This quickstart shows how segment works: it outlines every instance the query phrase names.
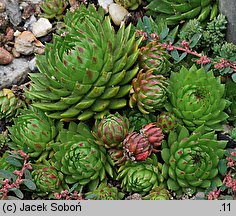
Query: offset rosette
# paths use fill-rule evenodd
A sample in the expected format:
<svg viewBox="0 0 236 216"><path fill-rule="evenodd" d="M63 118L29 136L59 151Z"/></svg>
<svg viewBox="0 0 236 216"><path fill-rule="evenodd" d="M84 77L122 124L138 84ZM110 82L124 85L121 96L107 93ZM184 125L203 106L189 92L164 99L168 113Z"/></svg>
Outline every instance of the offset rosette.
<svg viewBox="0 0 236 216"><path fill-rule="evenodd" d="M197 189L202 189L209 188L213 182L218 186L222 184L221 180L217 177L218 173L218 166L219 160L223 157L227 141L217 141L215 133L213 131L211 132L205 133L203 126L194 131L191 135L189 132L184 126L179 126L176 131L171 131L168 138L168 142L164 142L162 145L162 149L161 154L164 161L163 170L163 174L167 181L168 188L174 191L178 191L191 189L191 190L196 192Z"/></svg>
<svg viewBox="0 0 236 216"><path fill-rule="evenodd" d="M10 133L10 137L20 150L25 149L26 147L28 154L32 157L39 157L42 153L46 154L46 151L50 149L50 146L54 139L57 134L57 130L54 124L54 121L47 117L44 112L40 110L35 108L25 110L21 110L21 114L17 118L13 119L14 123L9 129Z"/></svg>
<svg viewBox="0 0 236 216"><path fill-rule="evenodd" d="M124 149L126 157L133 161L143 161L152 153L153 147L150 142L149 142L147 137L143 134L135 132L131 132L133 133L128 134L123 143L124 145Z"/></svg>
<svg viewBox="0 0 236 216"><path fill-rule="evenodd" d="M132 109L136 103L138 108L142 113L146 114L149 114L149 112L154 112L164 107L164 103L166 102L167 96L167 88L168 84L165 77L161 75L155 75L153 74L153 70L149 70L145 72L144 73L142 69L138 74L137 78L133 79L132 84L133 87L130 92L131 93L131 97L129 103L129 104Z"/></svg>
<svg viewBox="0 0 236 216"><path fill-rule="evenodd" d="M109 16L105 16L103 8L96 9L90 4L87 9L82 3L78 9L74 13L68 12L65 18L66 29L62 37L54 36L53 44L46 44L45 55L37 56L37 63L40 73L32 73L30 77L32 81L32 85L29 92L30 97L34 99L32 105L46 111L49 117L58 119L67 120L75 119L86 120L93 117L97 118L101 118L111 110L115 110L125 107L127 103L126 95L128 95L131 88L131 82L138 72L138 67L135 66L139 51L138 46L142 39L141 37L137 42L134 34L131 33L131 23L126 29L124 25L116 33L111 24Z"/></svg>
<svg viewBox="0 0 236 216"><path fill-rule="evenodd" d="M201 125L205 125L206 130L221 130L221 123L226 120L228 116L223 110L229 105L229 101L225 99L224 100L225 86L220 83L220 77L214 77L213 72L211 71L207 72L202 68L198 70L194 64L189 70L184 67L183 66L179 73L172 73L170 79L170 84L168 88L169 96L170 103L166 104L167 111L172 111L178 119L179 118L185 124L187 128L193 131L195 129Z"/></svg>
<svg viewBox="0 0 236 216"><path fill-rule="evenodd" d="M168 59L170 58L170 56L166 51L166 50L159 45L158 46L158 42L154 41L149 43L145 46L140 48L139 61L140 68L146 70L144 71L148 70L153 69L153 74L168 76L170 72L171 68L171 64Z"/></svg>
<svg viewBox="0 0 236 216"><path fill-rule="evenodd" d="M128 133L129 127L129 123L127 118L122 116L118 113L114 113L116 114L111 114L105 117L100 121L96 121L93 134L96 139L96 143L107 148L111 148L115 147L117 148L122 146L122 143Z"/></svg>
<svg viewBox="0 0 236 216"><path fill-rule="evenodd" d="M162 184L162 183L164 179L161 173L162 168L162 164L158 162L157 158L155 154L153 154L144 161L135 163L130 161L128 161L122 166L118 169L119 174L117 178L117 179L122 181L121 183L121 187L125 189L126 191L131 192L136 192L142 194L140 195L145 195L155 187Z"/></svg>
<svg viewBox="0 0 236 216"><path fill-rule="evenodd" d="M132 129L138 132L143 126L149 124L147 123L155 122L156 120L156 116L152 113L148 114L144 114L142 113L137 109L138 110L131 109L133 110L128 110L124 111L124 113L128 118L131 130Z"/></svg>
<svg viewBox="0 0 236 216"><path fill-rule="evenodd" d="M154 188L149 192L150 193L141 199L145 200L168 200L170 199L170 195L167 189L163 187L159 186L158 186Z"/></svg>
<svg viewBox="0 0 236 216"><path fill-rule="evenodd" d="M156 121L157 126L161 128L164 133L169 133L170 131L175 129L177 125L177 120L173 113L169 112L162 112L161 114L157 116Z"/></svg>
<svg viewBox="0 0 236 216"><path fill-rule="evenodd" d="M117 4L121 5L125 8L131 10L136 10L142 2L142 0L114 0Z"/></svg>
<svg viewBox="0 0 236 216"><path fill-rule="evenodd" d="M101 183L98 188L97 188L93 191L86 193L85 196L86 196L85 199L90 200L121 200L124 196L124 194L118 191L119 190L115 187L110 186L105 183Z"/></svg>
<svg viewBox="0 0 236 216"><path fill-rule="evenodd" d="M33 164L33 167L32 176L36 185L38 195L44 196L48 194L51 194L55 192L60 192L61 189L62 191L63 174L57 171L54 166L50 165L40 164Z"/></svg>
<svg viewBox="0 0 236 216"><path fill-rule="evenodd" d="M55 152L54 156L55 158L55 165L56 169L60 171L64 174L65 183L72 184L77 182L81 185L87 185L87 183L92 190L97 187L100 181L104 180L106 177L106 172L111 176L113 176L113 172L110 163L109 157L106 152L104 148L96 144L94 138L89 129L87 125L80 123L77 125L71 122L68 130L64 129L61 130L58 138L60 142L55 143L53 147Z"/></svg>
<svg viewBox="0 0 236 216"><path fill-rule="evenodd" d="M12 90L8 89L4 89L0 90L0 120L4 118L8 119L17 115L19 111L19 108L23 106L24 104L24 102L22 100L15 96L14 92Z"/></svg>

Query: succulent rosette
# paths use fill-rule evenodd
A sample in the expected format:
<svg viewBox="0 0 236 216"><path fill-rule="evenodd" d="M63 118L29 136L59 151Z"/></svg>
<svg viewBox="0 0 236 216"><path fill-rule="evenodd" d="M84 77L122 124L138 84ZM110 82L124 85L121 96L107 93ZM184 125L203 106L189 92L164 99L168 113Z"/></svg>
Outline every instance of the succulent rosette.
<svg viewBox="0 0 236 216"><path fill-rule="evenodd" d="M122 6L127 9L132 10L136 10L142 2L142 0L114 0L115 2L116 3Z"/></svg>
<svg viewBox="0 0 236 216"><path fill-rule="evenodd" d="M55 192L60 192L61 189L62 191L63 178L63 174L57 171L54 166L53 166L49 164L33 164L32 167L33 168L32 175L33 180L36 185L37 195L43 196L54 193Z"/></svg>
<svg viewBox="0 0 236 216"><path fill-rule="evenodd" d="M149 142L147 137L143 134L137 132L133 132L129 134L128 134L123 143L124 147L125 154L128 159L134 161L144 161L151 154L153 149L153 145Z"/></svg>
<svg viewBox="0 0 236 216"><path fill-rule="evenodd" d="M4 118L6 118L8 119L17 115L18 111L19 108L23 106L24 102L15 96L12 90L8 89L5 88L5 89L0 90L0 120Z"/></svg>
<svg viewBox="0 0 236 216"><path fill-rule="evenodd" d="M119 190L115 187L110 186L105 183L101 183L98 188L97 188L93 191L89 192L85 194L85 199L88 200L121 200L124 196L124 194L118 191Z"/></svg>
<svg viewBox="0 0 236 216"><path fill-rule="evenodd" d="M139 61L140 68L144 70L145 71L151 69L153 69L153 74L168 76L170 72L171 68L171 64L168 59L170 58L170 56L160 45L159 46L157 41L152 41L154 42L149 42L147 45L140 48Z"/></svg>
<svg viewBox="0 0 236 216"><path fill-rule="evenodd" d="M144 135L148 139L149 143L153 146L153 150L152 151L156 153L159 152L160 152L160 150L159 148L164 138L164 136L161 129L160 128L156 126L156 122L152 122L154 123L150 123L144 126L143 127L140 131L140 133Z"/></svg>
<svg viewBox="0 0 236 216"><path fill-rule="evenodd" d="M55 19L59 20L63 19L63 13L65 10L68 4L68 1L66 0L45 0L40 6L44 13L43 12L42 16L49 19L53 18L57 18Z"/></svg>
<svg viewBox="0 0 236 216"><path fill-rule="evenodd" d="M26 149L28 153L32 157L38 157L44 152L50 149L50 143L52 143L54 139L57 134L57 129L54 124L54 121L48 118L43 111L32 107L29 109L21 110L21 114L17 118L13 119L14 123L9 129L10 133L10 137L16 145L18 149Z"/></svg>
<svg viewBox="0 0 236 216"><path fill-rule="evenodd" d="M127 118L122 116L118 113L114 113L116 114L111 114L107 116L105 116L101 121L97 120L95 123L94 130L93 134L96 139L96 143L105 147L106 148L112 148L116 147L117 148L122 146L122 143L129 131L129 123Z"/></svg>
<svg viewBox="0 0 236 216"><path fill-rule="evenodd" d="M54 144L53 148L55 152L54 156L55 158L55 166L57 170L61 171L64 175L65 182L69 184L78 183L83 186L84 185L89 185L90 189L94 189L98 186L99 182L105 179L107 173L111 176L113 176L113 172L111 166L111 161L109 157L106 152L105 148L96 144L95 139L86 124L82 123L77 124L73 122L69 125L69 129L62 129L59 134L58 138L59 142Z"/></svg>
<svg viewBox="0 0 236 216"><path fill-rule="evenodd" d="M158 186L154 188L149 192L150 193L141 199L145 200L168 200L170 199L170 195L169 192L166 188L159 186Z"/></svg>
<svg viewBox="0 0 236 216"><path fill-rule="evenodd" d="M164 107L164 103L166 102L167 98L167 88L168 84L165 77L161 75L155 75L153 74L153 70L149 70L145 72L141 69L137 76L137 78L134 78L132 82L132 87L133 87L130 92L131 93L131 97L129 103L129 104L132 109L136 103L138 108L142 113L146 114L149 114L150 112L154 112Z"/></svg>
<svg viewBox="0 0 236 216"><path fill-rule="evenodd" d="M204 126L200 127L190 134L186 128L182 126L178 126L177 131L171 131L168 137L168 141L162 144L162 148L161 155L164 161L163 170L163 175L167 181L167 185L169 189L178 192L190 190L195 192L200 189L205 189L210 187L213 183L213 181L216 186L220 186L222 183L218 175L219 172L218 169L219 160L224 156L225 148L228 141L217 141L216 135L214 131L209 132L205 132Z"/></svg>
<svg viewBox="0 0 236 216"><path fill-rule="evenodd" d="M109 148L108 153L113 163L114 164L118 166L120 166L124 164L127 159L127 155L125 155L125 152L123 148L117 148L119 149L113 148L111 149L110 150Z"/></svg>
<svg viewBox="0 0 236 216"><path fill-rule="evenodd" d="M158 162L157 157L154 153L152 155L145 160L146 161L137 162L135 163L131 161L127 161L124 165L120 167L118 171L119 173L117 179L122 181L121 182L121 187L127 191L130 192L136 192L142 194L140 195L145 195L155 187L161 185L164 179L161 173L162 168L162 164Z"/></svg>
<svg viewBox="0 0 236 216"><path fill-rule="evenodd" d="M65 22L66 28L61 37L55 35L52 44L47 44L45 50L45 55L41 55L37 57L37 63L40 73L32 73L30 77L32 81L32 85L28 94L33 100L32 105L46 111L49 117L67 121L76 119L83 120L87 120L93 117L97 118L101 118L111 110L116 110L125 107L127 103L126 97L132 87L131 82L138 72L138 68L136 62L139 52L138 47L142 39L136 40L135 33L131 33L131 23L126 29L124 25L116 32L112 26L109 16L105 16L105 11L100 6L98 10L91 4L87 7L82 3L79 8L73 13L68 11L65 17Z"/></svg>
<svg viewBox="0 0 236 216"><path fill-rule="evenodd" d="M156 118L154 114L152 113L148 114L144 114L137 110L131 109L133 110L126 110L124 113L128 118L131 130L133 130L137 132L145 125L147 125L149 123L156 121Z"/></svg>
<svg viewBox="0 0 236 216"><path fill-rule="evenodd" d="M173 112L176 117L181 120L184 125L191 131L195 130L198 126L205 125L206 130L221 130L221 123L227 119L228 115L223 110L229 105L229 101L225 99L224 100L225 86L220 83L220 77L215 77L212 71L207 72L202 68L198 70L194 64L189 70L184 67L177 73L172 73L170 79L170 84L168 88L169 96L170 103L166 103L166 110Z"/></svg>
<svg viewBox="0 0 236 216"><path fill-rule="evenodd" d="M177 119L173 113L169 112L163 112L157 116L156 121L157 126L161 128L164 133L169 133L170 131L175 129L177 125Z"/></svg>

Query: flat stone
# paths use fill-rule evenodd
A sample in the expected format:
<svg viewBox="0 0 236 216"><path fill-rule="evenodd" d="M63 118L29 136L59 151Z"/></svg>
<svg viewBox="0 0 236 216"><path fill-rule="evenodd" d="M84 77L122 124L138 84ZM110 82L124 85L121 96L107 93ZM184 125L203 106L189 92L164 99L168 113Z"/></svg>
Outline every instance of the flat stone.
<svg viewBox="0 0 236 216"><path fill-rule="evenodd" d="M12 62L13 58L13 57L8 51L1 47L0 48L0 65L6 65Z"/></svg>
<svg viewBox="0 0 236 216"><path fill-rule="evenodd" d="M38 72L38 69L36 63L36 57L35 57L30 61L29 62L29 69L33 72Z"/></svg>
<svg viewBox="0 0 236 216"><path fill-rule="evenodd" d="M41 37L47 35L48 31L52 29L52 25L48 19L44 18L40 18L38 21L33 23L32 26L32 33L33 33L35 37Z"/></svg>
<svg viewBox="0 0 236 216"><path fill-rule="evenodd" d="M19 25L19 23L20 23L22 19L21 18L21 13L19 5L19 0L5 0L6 4L6 11L10 19L10 22L15 26Z"/></svg>
<svg viewBox="0 0 236 216"><path fill-rule="evenodd" d="M236 11L235 13L236 5L236 1L234 0L220 0L219 3L219 8L220 12L226 16L228 21L227 32L227 39L228 41L233 43L236 44Z"/></svg>
<svg viewBox="0 0 236 216"><path fill-rule="evenodd" d="M15 58L11 63L5 66L1 66L0 64L0 89L13 87L11 86L16 85L22 84L25 81L27 76L30 71L28 65L28 61L24 58Z"/></svg>
<svg viewBox="0 0 236 216"><path fill-rule="evenodd" d="M35 52L35 48L43 48L44 46L40 41L36 39L34 35L29 31L24 31L17 37L16 37L14 46L17 52L24 55L29 55Z"/></svg>

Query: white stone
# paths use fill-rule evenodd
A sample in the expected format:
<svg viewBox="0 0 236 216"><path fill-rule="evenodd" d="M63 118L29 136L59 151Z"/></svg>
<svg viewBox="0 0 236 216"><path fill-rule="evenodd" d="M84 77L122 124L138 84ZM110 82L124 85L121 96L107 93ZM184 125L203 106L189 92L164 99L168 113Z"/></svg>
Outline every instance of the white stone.
<svg viewBox="0 0 236 216"><path fill-rule="evenodd" d="M129 13L125 8L115 3L111 3L109 6L109 13L111 17L111 18L115 25L120 26L122 22Z"/></svg>
<svg viewBox="0 0 236 216"><path fill-rule="evenodd" d="M112 2L113 4L113 0L98 0L98 4L102 7L103 7L103 8L108 14L108 7Z"/></svg>
<svg viewBox="0 0 236 216"><path fill-rule="evenodd" d="M18 30L17 29L14 33L14 36L17 37L22 33Z"/></svg>
<svg viewBox="0 0 236 216"><path fill-rule="evenodd" d="M44 18L40 18L38 21L33 23L32 26L32 33L33 33L35 37L41 37L47 35L48 31L52 29L52 25L48 19Z"/></svg>

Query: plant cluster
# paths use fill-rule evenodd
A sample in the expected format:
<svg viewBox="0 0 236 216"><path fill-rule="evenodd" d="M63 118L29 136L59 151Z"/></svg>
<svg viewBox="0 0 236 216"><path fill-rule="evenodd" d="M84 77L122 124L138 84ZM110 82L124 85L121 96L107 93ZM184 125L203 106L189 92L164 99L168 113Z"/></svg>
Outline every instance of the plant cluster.
<svg viewBox="0 0 236 216"><path fill-rule="evenodd" d="M216 26L225 25L223 17L210 14L218 1L187 1L183 3L167 0L156 0L149 4L160 3L154 12L168 14L167 23L156 24L152 18L143 17L136 26L131 23L118 29L113 28L111 20L100 7L96 9L92 4L81 4L74 12L68 11L64 19L65 29L61 29L58 35L54 35L53 43L46 44L45 55L36 56L39 72L28 75L31 81L25 86L24 97L17 97L13 90L3 89L0 95L0 116L8 122L7 130L1 140L1 147L4 151L0 159L0 194L2 199L10 199L10 193L15 193L18 198L23 199L21 189L28 193L34 199L74 199L115 200L124 199L132 193L139 193L144 200L160 200L171 199L175 193L178 197L187 193L193 196L198 192L205 191L207 199L218 199L222 195L235 194L235 150L227 146L227 141L218 139L217 135L223 131L223 123L235 128L236 115L235 102L235 84L233 76L222 74L220 69L229 67L235 75L235 64L227 57L234 54L234 49L226 45L217 58L216 38L223 38L221 30ZM179 16L190 19L184 28L174 27L171 31L168 26ZM134 11L142 1L118 1L129 6ZM192 20L186 14L198 7L197 20ZM208 39L213 41L205 51L200 48ZM232 142L236 140L235 129L228 134ZM203 27L203 12L211 21ZM202 32L205 27L211 34L207 36ZM194 31L196 25L202 26ZM20 154L13 154L16 150ZM58 6L64 1L59 1Z"/></svg>

